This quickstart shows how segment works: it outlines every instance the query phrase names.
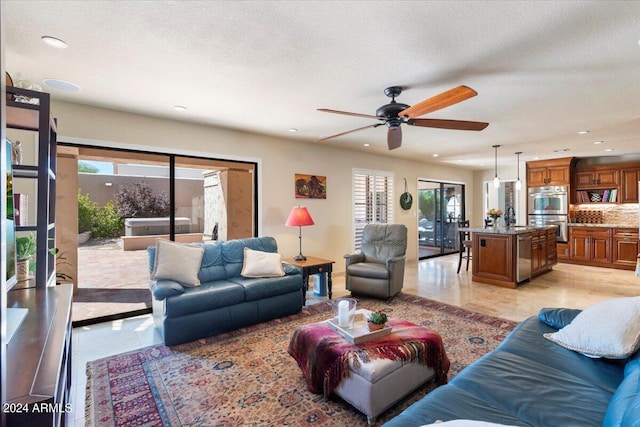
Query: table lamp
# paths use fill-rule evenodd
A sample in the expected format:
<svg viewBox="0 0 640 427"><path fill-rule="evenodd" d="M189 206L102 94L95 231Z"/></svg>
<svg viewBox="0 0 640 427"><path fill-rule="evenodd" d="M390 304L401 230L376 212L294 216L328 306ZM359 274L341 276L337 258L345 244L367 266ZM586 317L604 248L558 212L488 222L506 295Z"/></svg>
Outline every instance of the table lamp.
<svg viewBox="0 0 640 427"><path fill-rule="evenodd" d="M306 207L300 206L294 206L291 211L285 224L287 226L299 226L299 255L295 256L293 260L300 261L305 261L306 257L302 254L301 245L301 227L304 226L314 225L314 222L309 213Z"/></svg>

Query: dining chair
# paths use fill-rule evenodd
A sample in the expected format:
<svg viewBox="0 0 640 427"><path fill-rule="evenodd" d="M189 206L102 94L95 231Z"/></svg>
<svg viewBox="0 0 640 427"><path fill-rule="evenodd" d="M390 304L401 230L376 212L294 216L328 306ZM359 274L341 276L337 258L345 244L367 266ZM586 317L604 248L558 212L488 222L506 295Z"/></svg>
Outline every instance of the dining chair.
<svg viewBox="0 0 640 427"><path fill-rule="evenodd" d="M469 262L472 258L471 250L472 246L471 233L468 231L463 231L459 230L459 261L457 269L457 273L459 273L461 268L463 258L466 259L466 270L468 271L469 266ZM458 221L458 228L469 228L469 220L463 221Z"/></svg>

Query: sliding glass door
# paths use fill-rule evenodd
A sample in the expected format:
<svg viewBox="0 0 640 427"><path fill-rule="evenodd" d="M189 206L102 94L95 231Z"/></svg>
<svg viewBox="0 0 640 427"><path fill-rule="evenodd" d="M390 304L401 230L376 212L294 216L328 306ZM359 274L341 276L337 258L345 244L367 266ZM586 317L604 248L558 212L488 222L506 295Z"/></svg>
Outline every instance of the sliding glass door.
<svg viewBox="0 0 640 427"><path fill-rule="evenodd" d="M77 266L77 287L73 301L73 322L75 326L146 313L151 309L147 247L155 244L157 237L185 243L244 238L257 235L256 180L257 164L249 162L232 161L176 155L73 145L63 145L64 149L75 161L69 169L59 174L59 185L69 187L68 194L77 195L77 213L74 199L62 204L56 215L78 218L78 245L65 251L65 256L74 255L64 260Z"/></svg>
<svg viewBox="0 0 640 427"><path fill-rule="evenodd" d="M459 247L457 228L457 221L464 219L464 184L439 182L424 180L419 180L418 185L418 233L419 255L420 259L444 255L457 252Z"/></svg>

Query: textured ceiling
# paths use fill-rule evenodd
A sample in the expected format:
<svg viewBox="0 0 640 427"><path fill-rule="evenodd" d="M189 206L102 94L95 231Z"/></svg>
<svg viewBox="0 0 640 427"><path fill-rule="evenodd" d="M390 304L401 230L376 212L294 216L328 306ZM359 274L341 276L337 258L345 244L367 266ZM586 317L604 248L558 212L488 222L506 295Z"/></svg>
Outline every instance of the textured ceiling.
<svg viewBox="0 0 640 427"><path fill-rule="evenodd" d="M511 2L460 1L423 2L305 1L5 1L2 24L5 28L5 59L8 72L39 83L47 77L72 81L83 88L78 92L64 92L43 86L56 99L261 133L313 143L319 138L374 123L368 119L317 112L316 108L330 108L374 115L377 108L388 101L383 92L386 86L399 85L406 89L397 100L410 105L462 84L475 88L479 96L423 117L491 122L485 131L473 132L403 126L404 140L401 149L386 151L386 128L369 129L324 143L407 158L420 158L477 169L493 165L493 144L500 144L499 161L514 161L516 151L523 151L521 159L640 154L640 2L519 1ZM70 45L64 50L52 49L39 40L44 35L59 37ZM185 113L173 111L174 104L187 106ZM581 129L591 130L586 136L576 134Z"/></svg>

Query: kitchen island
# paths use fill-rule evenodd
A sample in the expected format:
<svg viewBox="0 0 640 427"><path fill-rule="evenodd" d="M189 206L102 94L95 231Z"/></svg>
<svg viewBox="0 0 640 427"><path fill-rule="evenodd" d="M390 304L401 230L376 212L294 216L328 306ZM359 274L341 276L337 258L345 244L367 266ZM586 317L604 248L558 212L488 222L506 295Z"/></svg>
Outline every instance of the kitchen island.
<svg viewBox="0 0 640 427"><path fill-rule="evenodd" d="M504 227L477 227L459 228L460 231L470 231L472 242L472 281L515 289L519 284L527 280L531 280L543 273L550 271L557 262L556 233L556 226L537 227L533 226L506 226Z"/></svg>

